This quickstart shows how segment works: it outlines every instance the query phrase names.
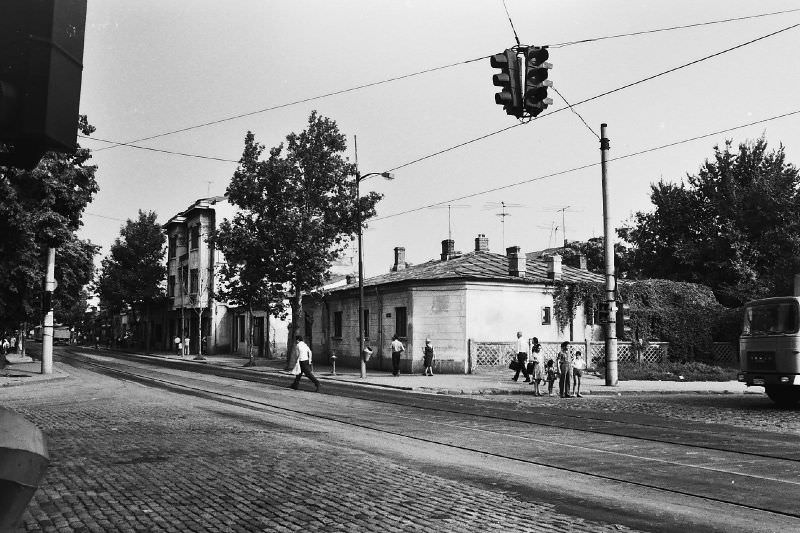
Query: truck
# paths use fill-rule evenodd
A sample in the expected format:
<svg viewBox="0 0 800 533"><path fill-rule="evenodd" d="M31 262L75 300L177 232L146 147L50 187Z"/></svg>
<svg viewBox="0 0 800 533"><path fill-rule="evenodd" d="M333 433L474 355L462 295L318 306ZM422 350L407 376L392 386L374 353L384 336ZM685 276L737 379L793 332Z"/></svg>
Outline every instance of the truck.
<svg viewBox="0 0 800 533"><path fill-rule="evenodd" d="M739 341L739 369L738 380L748 386L763 386L768 397L777 404L783 406L795 405L800 399L800 296L787 296L761 299L748 302L744 305L742 332Z"/></svg>
<svg viewBox="0 0 800 533"><path fill-rule="evenodd" d="M65 345L70 343L71 335L71 330L69 326L55 326L53 329L53 344Z"/></svg>

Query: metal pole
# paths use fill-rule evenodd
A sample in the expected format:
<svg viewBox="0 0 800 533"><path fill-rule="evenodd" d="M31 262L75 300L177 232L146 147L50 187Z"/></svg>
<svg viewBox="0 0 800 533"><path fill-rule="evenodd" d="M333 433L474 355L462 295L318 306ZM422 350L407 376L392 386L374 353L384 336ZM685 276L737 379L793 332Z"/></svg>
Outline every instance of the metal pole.
<svg viewBox="0 0 800 533"><path fill-rule="evenodd" d="M357 145L357 136L354 135L354 143L356 174L356 183L357 187L356 202L358 229L358 265L359 287L359 301L358 320L359 326L358 335L359 343L358 356L360 364L360 376L362 379L366 378L366 362L364 359L364 346L365 346L363 317L364 301L363 262L363 232L360 208L360 185L361 177L358 168Z"/></svg>
<svg viewBox="0 0 800 533"><path fill-rule="evenodd" d="M601 126L601 156L602 192L604 227L604 247L606 299L608 307L608 319L605 331L605 354L606 366L605 385L610 386L616 386L618 381L616 325L616 305L615 300L616 280L614 274L614 253L608 189L607 156L611 141L606 137L606 126L604 122Z"/></svg>
<svg viewBox="0 0 800 533"><path fill-rule="evenodd" d="M52 374L53 338L54 315L53 314L53 294L56 284L54 273L55 265L55 248L48 248L48 254L44 298L44 309L45 313L43 327L43 338L41 372L43 374Z"/></svg>

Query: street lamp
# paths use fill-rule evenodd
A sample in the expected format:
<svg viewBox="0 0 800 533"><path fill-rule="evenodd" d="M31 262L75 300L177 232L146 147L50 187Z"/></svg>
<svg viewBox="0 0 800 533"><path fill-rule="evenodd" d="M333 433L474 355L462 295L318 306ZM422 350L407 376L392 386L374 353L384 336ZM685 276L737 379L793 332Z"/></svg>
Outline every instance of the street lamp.
<svg viewBox="0 0 800 533"><path fill-rule="evenodd" d="M360 362L360 376L362 379L366 377L366 362L364 354L365 343L364 324L364 294L363 271L363 248L362 244L363 234L360 205L360 182L365 179L372 176L380 176L388 180L394 179L394 174L390 172L373 172L362 175L356 174L356 180L357 190L356 199L356 203L358 222L358 263L359 285L359 348L358 355Z"/></svg>

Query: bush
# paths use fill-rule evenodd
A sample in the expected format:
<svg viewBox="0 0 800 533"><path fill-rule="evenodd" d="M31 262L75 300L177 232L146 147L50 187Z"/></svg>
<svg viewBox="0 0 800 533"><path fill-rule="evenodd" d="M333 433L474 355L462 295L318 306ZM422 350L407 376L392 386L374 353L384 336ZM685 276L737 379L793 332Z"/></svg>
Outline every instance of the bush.
<svg viewBox="0 0 800 533"><path fill-rule="evenodd" d="M729 381L737 379L738 369L724 368L699 362L689 362L685 363L675 362L654 363L642 362L640 363L621 363L618 367L618 380L649 380L672 381Z"/></svg>

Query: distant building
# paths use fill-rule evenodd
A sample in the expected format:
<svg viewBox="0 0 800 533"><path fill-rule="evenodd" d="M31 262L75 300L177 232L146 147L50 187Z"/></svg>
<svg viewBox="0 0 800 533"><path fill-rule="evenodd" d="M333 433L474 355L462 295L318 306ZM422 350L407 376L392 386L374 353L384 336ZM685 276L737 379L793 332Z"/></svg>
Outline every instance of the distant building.
<svg viewBox="0 0 800 533"><path fill-rule="evenodd" d="M203 354L221 354L232 353L246 356L251 322L253 326L252 348L254 356L263 356L266 351L265 341L268 332L273 353L277 358L280 349L285 350L287 333L286 323L269 316L262 310L254 310L252 315L248 310L233 306L215 297L219 284L219 268L224 262L224 257L209 239L223 218L231 219L235 213L235 208L229 204L224 196L198 199L185 210L169 219L163 226L168 238L167 275L167 295L171 300L168 321L169 350L174 337L188 337L190 353L198 354L198 342L204 342Z"/></svg>
<svg viewBox="0 0 800 533"><path fill-rule="evenodd" d="M478 234L473 251L463 254L456 252L453 240L443 240L441 257L412 267L406 264L404 247L394 248L394 261L391 272L364 280L364 330L366 343L375 349L368 366L385 370L391 367L390 341L397 334L407 348L401 363L401 372L417 372L422 370L422 350L426 338L430 338L436 350L436 365L439 372L460 373L469 372L468 347L469 339L483 341L512 341L520 330L526 338L538 337L540 341L579 340L597 335L599 328L580 306L571 325L564 332L558 328L553 312L552 286L555 280L604 282L604 277L586 270L562 265L560 255L552 255L540 260L529 260L519 247L508 247L506 256L489 252L488 238ZM338 364L357 367L359 290L357 278L347 284L304 297L305 334L314 352L325 358L336 354Z"/></svg>

